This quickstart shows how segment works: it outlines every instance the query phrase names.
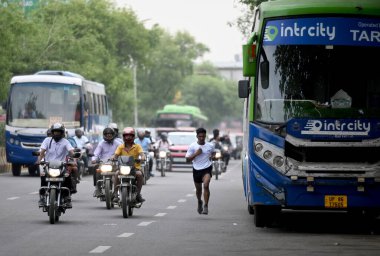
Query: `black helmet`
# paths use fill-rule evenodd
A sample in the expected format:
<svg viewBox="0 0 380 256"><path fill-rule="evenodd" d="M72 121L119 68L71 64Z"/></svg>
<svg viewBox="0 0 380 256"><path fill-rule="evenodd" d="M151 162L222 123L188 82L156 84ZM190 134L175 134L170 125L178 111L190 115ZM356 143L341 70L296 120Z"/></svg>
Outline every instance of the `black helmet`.
<svg viewBox="0 0 380 256"><path fill-rule="evenodd" d="M214 129L213 132L213 136L215 137L219 136L219 129Z"/></svg>
<svg viewBox="0 0 380 256"><path fill-rule="evenodd" d="M52 136L51 128L49 128L46 133L47 136L50 137Z"/></svg>
<svg viewBox="0 0 380 256"><path fill-rule="evenodd" d="M114 129L110 128L105 128L103 131L103 139L108 142L112 142L115 136L115 132ZM110 139L105 135L108 134L112 134L112 138Z"/></svg>
<svg viewBox="0 0 380 256"><path fill-rule="evenodd" d="M53 139L56 141L58 141L64 137L65 135L65 128L63 124L59 123L56 123L52 125L50 129L51 129ZM59 134L55 134L53 133L57 131L61 133Z"/></svg>

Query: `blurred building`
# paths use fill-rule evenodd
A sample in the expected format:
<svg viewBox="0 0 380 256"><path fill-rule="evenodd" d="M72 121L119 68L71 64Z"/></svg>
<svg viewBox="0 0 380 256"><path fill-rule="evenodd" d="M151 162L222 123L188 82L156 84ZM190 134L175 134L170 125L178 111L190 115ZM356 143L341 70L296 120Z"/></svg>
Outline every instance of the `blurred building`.
<svg viewBox="0 0 380 256"><path fill-rule="evenodd" d="M243 66L242 61L239 55L235 55L235 61L225 62L214 62L213 64L223 78L234 81L238 82L239 80L243 80L243 76L242 72Z"/></svg>

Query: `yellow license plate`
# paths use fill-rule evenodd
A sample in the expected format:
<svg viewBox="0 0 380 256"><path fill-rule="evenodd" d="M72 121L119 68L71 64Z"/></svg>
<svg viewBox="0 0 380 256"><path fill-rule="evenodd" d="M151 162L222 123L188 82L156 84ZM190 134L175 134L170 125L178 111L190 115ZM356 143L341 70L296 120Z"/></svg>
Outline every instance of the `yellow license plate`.
<svg viewBox="0 0 380 256"><path fill-rule="evenodd" d="M325 195L325 208L347 208L347 196L345 195Z"/></svg>

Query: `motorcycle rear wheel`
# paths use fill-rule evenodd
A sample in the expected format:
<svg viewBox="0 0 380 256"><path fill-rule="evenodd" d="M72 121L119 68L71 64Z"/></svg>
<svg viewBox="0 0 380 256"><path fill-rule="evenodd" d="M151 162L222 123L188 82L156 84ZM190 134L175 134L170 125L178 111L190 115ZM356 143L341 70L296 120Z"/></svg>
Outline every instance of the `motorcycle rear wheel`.
<svg viewBox="0 0 380 256"><path fill-rule="evenodd" d="M49 197L49 206L48 210L49 216L50 224L55 224L56 218L56 188L55 190L54 188L50 190Z"/></svg>
<svg viewBox="0 0 380 256"><path fill-rule="evenodd" d="M128 218L128 206L129 206L128 202L127 198L128 200L128 191L127 187L122 187L121 190L121 194L122 204L121 202L123 216L124 218Z"/></svg>

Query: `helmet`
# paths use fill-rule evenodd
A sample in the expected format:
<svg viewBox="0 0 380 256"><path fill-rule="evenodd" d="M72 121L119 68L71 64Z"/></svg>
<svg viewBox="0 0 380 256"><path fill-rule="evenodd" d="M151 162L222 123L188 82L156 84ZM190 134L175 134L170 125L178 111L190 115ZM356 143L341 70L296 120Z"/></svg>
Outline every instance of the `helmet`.
<svg viewBox="0 0 380 256"><path fill-rule="evenodd" d="M161 132L161 138L163 139L167 139L168 135L168 133L167 132L163 132L162 134Z"/></svg>
<svg viewBox="0 0 380 256"><path fill-rule="evenodd" d="M127 135L129 134L135 136L135 130L131 127L127 127L123 129L123 134L122 132L123 137L125 135Z"/></svg>
<svg viewBox="0 0 380 256"><path fill-rule="evenodd" d="M138 137L141 138L145 137L145 131L143 130L138 130Z"/></svg>
<svg viewBox="0 0 380 256"><path fill-rule="evenodd" d="M108 127L104 129L103 132L103 139L108 142L111 142L114 138L115 137L115 133L114 129ZM112 134L112 138L110 140L106 135L108 134Z"/></svg>
<svg viewBox="0 0 380 256"><path fill-rule="evenodd" d="M58 141L62 139L64 136L65 138L65 128L63 124L59 123L56 123L52 125L50 129L51 129L53 139L56 141ZM55 134L53 133L57 131L61 133L59 134Z"/></svg>
<svg viewBox="0 0 380 256"><path fill-rule="evenodd" d="M51 128L49 128L46 133L48 137L52 136Z"/></svg>
<svg viewBox="0 0 380 256"><path fill-rule="evenodd" d="M119 130L117 124L115 123L109 123L108 128L112 128L115 132L117 134Z"/></svg>
<svg viewBox="0 0 380 256"><path fill-rule="evenodd" d="M78 127L75 131L75 135L79 138L83 135L83 131L79 128Z"/></svg>

